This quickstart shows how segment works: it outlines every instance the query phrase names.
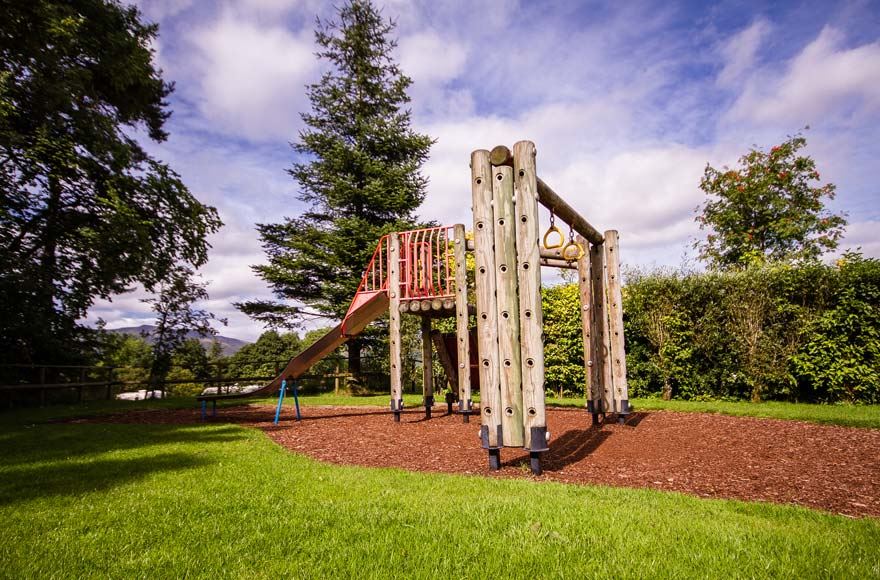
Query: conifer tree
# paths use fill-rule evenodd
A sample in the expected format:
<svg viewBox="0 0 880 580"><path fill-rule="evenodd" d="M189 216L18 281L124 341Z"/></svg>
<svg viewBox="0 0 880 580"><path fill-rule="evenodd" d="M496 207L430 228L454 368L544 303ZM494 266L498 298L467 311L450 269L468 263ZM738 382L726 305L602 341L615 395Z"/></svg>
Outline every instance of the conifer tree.
<svg viewBox="0 0 880 580"><path fill-rule="evenodd" d="M249 302L237 305L243 312L274 327L296 328L311 313L339 319L348 307L379 238L387 232L412 228L416 221L415 211L424 199L427 180L419 171L434 140L412 130L406 90L412 82L391 58L396 42L391 36L396 24L385 19L369 0L350 0L339 9L335 23L318 20L316 39L319 49L317 56L331 66L318 82L307 87L312 110L302 115L305 126L293 147L301 160L288 171L300 186L299 199L308 205L307 212L276 224L257 225L269 262L252 268L270 284L277 298L306 304L311 310L269 301ZM361 341L349 342L350 372L358 372Z"/></svg>

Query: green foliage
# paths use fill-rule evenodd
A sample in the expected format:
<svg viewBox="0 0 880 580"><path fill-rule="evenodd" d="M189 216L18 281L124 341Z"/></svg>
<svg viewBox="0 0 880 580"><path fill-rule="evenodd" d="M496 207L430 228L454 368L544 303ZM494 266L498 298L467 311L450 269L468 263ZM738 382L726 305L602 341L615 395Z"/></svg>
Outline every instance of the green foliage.
<svg viewBox="0 0 880 580"><path fill-rule="evenodd" d="M630 398L655 397L693 400L728 399L869 403L880 403L880 261L849 252L835 264L775 265L725 273L680 271L628 272L623 297L628 378ZM583 358L577 286L561 285L543 290L546 375L548 392L570 391L579 396L583 395Z"/></svg>
<svg viewBox="0 0 880 580"><path fill-rule="evenodd" d="M549 394L553 393L559 396L585 396L585 383L583 359L583 344L578 287L574 284L563 284L544 288L542 293L544 324L544 351L546 372L545 379L545 387Z"/></svg>
<svg viewBox="0 0 880 580"><path fill-rule="evenodd" d="M192 270L180 267L175 269L172 278L161 284L157 297L142 300L151 305L156 315L156 325L152 335L153 343L153 363L151 369L151 381L161 382L169 372L173 363L173 355L177 353L193 352L193 347L186 348L188 334L195 333L202 337L216 335L216 331L211 325L211 321L216 319L213 314L197 307L195 303L209 299L204 283L195 281ZM207 364L207 358L203 347L197 342L199 355ZM222 324L226 325L226 320L218 319Z"/></svg>
<svg viewBox="0 0 880 580"><path fill-rule="evenodd" d="M856 254L848 253L839 262L840 279L834 306L817 315L804 326L797 354L792 359L793 373L811 389L810 395L813 400L880 403L880 309L880 263L875 260L865 260Z"/></svg>
<svg viewBox="0 0 880 580"><path fill-rule="evenodd" d="M114 380L124 382L137 382L146 381L149 376L149 370L153 362L153 354L151 345L141 336L130 335L104 331L101 335L98 365L108 367L116 367L113 377Z"/></svg>
<svg viewBox="0 0 880 580"><path fill-rule="evenodd" d="M702 207L702 213L696 218L701 228L711 230L705 240L696 243L701 258L717 269L741 268L771 261L812 261L827 251L836 248L846 223L845 217L825 211L824 200L832 200L836 190L834 184L814 185L820 178L814 159L797 153L807 144L804 137L797 135L766 152L755 148L739 159L739 169L724 168L719 170L707 165L699 187L710 197Z"/></svg>
<svg viewBox="0 0 880 580"><path fill-rule="evenodd" d="M722 274L683 272L630 273L624 294L625 326L631 397L658 396L697 399L701 398L764 399L821 402L877 402L880 395L880 261L849 254L835 265L772 266Z"/></svg>
<svg viewBox="0 0 880 580"><path fill-rule="evenodd" d="M208 259L206 237L222 225L214 208L201 204L168 166L150 157L132 136L140 131L157 143L168 137L162 127L169 115L165 100L172 90L153 63L153 43L158 27L142 23L137 8L106 0L0 2L0 155L0 296L0 362L63 362L73 358L88 345L81 344L83 330L77 323L97 297L108 297L138 282L150 289L167 277L170 268L178 262L200 267Z"/></svg>
<svg viewBox="0 0 880 580"><path fill-rule="evenodd" d="M278 367L297 354L306 346L298 334L293 332L283 334L276 331L271 330L262 333L256 342L246 345L228 358L227 375L238 377L251 377L274 376Z"/></svg>
<svg viewBox="0 0 880 580"><path fill-rule="evenodd" d="M259 230L269 261L253 269L270 284L278 298L303 302L324 314L339 319L347 309L380 237L390 231L409 229L416 223L414 212L424 199L427 180L418 172L428 153L432 140L411 130L406 90L411 82L393 61L392 54L396 44L390 36L395 26L383 20L378 9L366 0L350 0L338 10L338 22L319 22L316 37L318 56L331 66L318 83L307 87L313 111L302 115L307 128L301 132L293 149L309 161L297 162L289 172L300 185L299 199L310 207L302 216L277 224L260 224ZM252 302L238 305L248 315L276 326L292 326L303 318L303 310L278 303Z"/></svg>

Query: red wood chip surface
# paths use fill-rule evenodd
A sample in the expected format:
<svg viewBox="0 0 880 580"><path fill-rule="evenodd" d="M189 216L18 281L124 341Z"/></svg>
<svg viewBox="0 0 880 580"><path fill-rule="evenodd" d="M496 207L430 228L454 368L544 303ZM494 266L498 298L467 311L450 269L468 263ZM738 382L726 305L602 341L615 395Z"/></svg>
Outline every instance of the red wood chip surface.
<svg viewBox="0 0 880 580"><path fill-rule="evenodd" d="M547 409L551 450L543 456L544 475L536 478L529 472L527 452L511 448L502 450L502 470L489 472L486 453L480 446L478 414L466 425L458 415L445 416L445 407L434 407L434 418L425 421L423 409L408 409L396 424L387 410L373 407L303 407L303 421L294 422L292 411L285 407L280 426L273 425L274 409L266 405L221 409L210 421L247 424L264 430L279 445L329 463L501 477L530 478L580 484L598 484L672 490L705 497L743 499L795 504L851 516L880 516L880 430L814 424L805 422L667 411L633 414L625 425L611 424L590 428L590 415L579 409ZM101 421L149 423L191 423L201 420L196 410L134 412L108 417Z"/></svg>

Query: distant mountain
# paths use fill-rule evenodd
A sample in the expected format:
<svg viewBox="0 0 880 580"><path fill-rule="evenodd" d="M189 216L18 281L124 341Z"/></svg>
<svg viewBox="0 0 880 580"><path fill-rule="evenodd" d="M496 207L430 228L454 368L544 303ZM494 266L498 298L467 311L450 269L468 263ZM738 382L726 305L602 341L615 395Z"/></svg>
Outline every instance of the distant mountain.
<svg viewBox="0 0 880 580"><path fill-rule="evenodd" d="M203 345L206 350L210 348L212 342L216 340L221 344L222 352L225 356L232 355L246 345L251 343L239 339L218 335L210 337L203 337L194 332L190 332L187 336L188 339L197 339ZM148 342L152 342L152 334L156 327L152 325L142 325L135 327L126 327L114 329L106 329L110 332L129 335L144 336Z"/></svg>

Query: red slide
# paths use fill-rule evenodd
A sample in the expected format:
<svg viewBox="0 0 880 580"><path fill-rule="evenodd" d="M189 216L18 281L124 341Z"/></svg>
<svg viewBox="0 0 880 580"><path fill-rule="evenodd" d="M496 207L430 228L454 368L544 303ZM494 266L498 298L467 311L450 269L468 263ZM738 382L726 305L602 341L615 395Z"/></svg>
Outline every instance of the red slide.
<svg viewBox="0 0 880 580"><path fill-rule="evenodd" d="M329 331L319 340L291 359L280 374L266 386L246 393L200 395L196 400L203 401L240 398L271 395L279 391L282 379L296 379L303 375L315 364L334 351L351 337L356 336L370 323L388 310L389 302L386 291L375 291L366 296L360 296L352 306L344 321Z"/></svg>

